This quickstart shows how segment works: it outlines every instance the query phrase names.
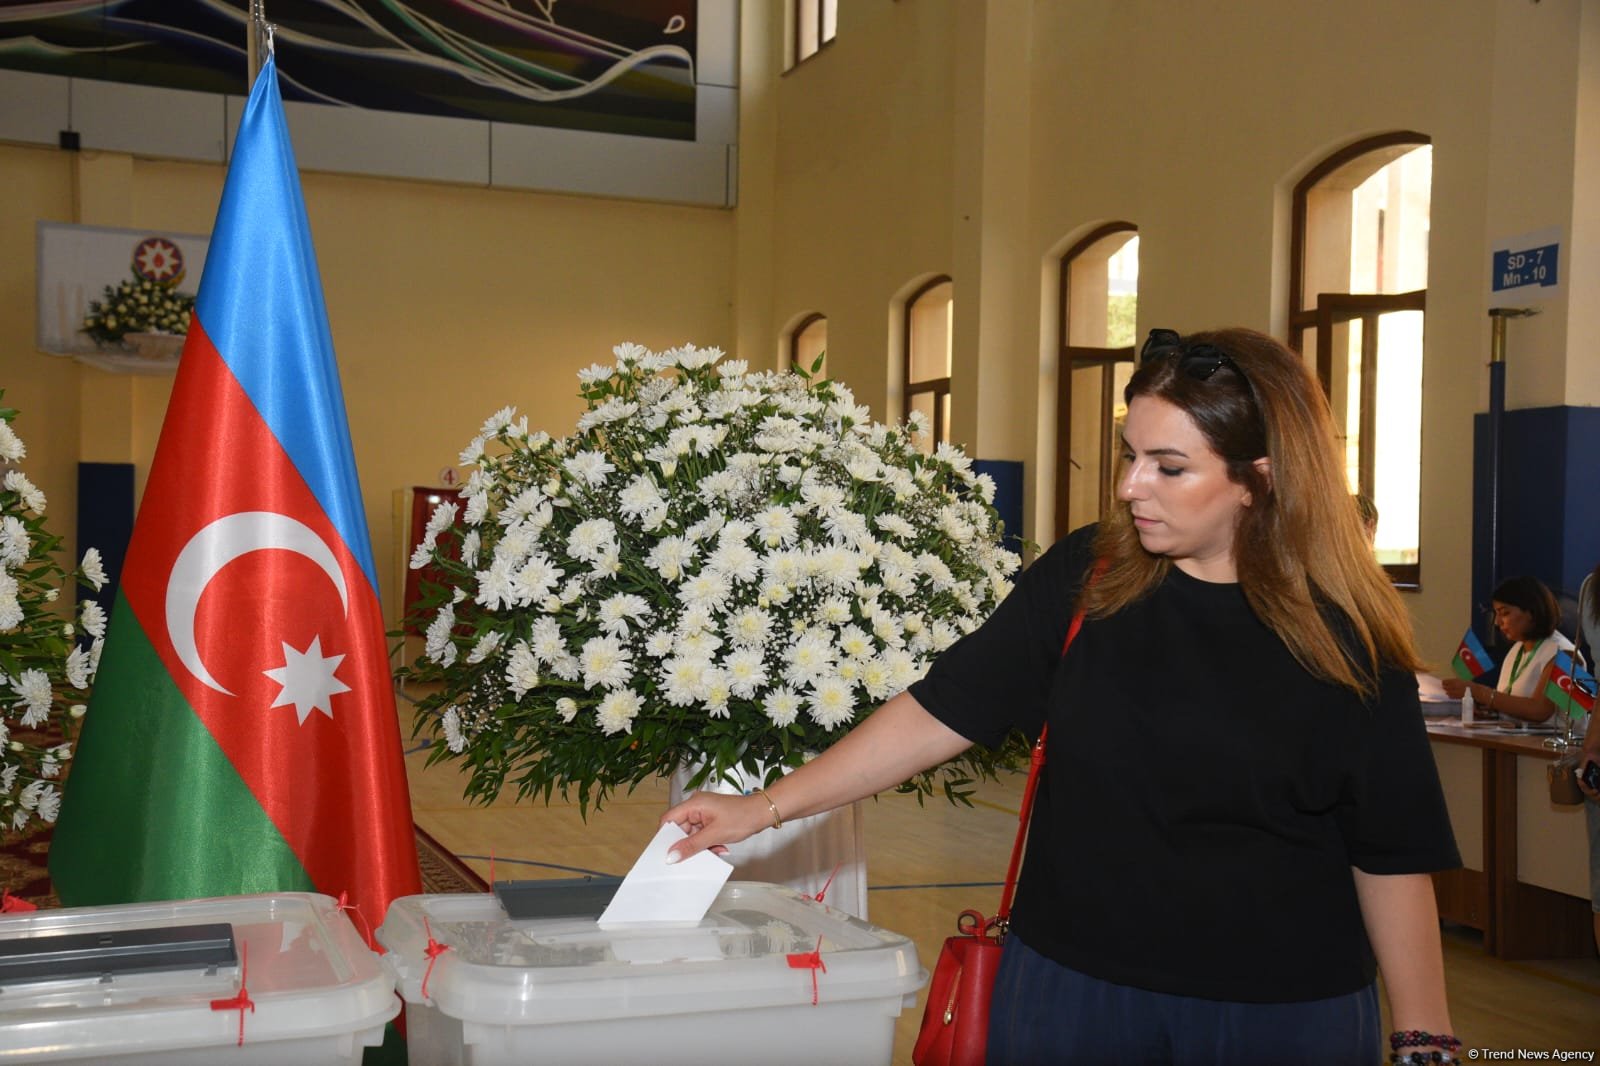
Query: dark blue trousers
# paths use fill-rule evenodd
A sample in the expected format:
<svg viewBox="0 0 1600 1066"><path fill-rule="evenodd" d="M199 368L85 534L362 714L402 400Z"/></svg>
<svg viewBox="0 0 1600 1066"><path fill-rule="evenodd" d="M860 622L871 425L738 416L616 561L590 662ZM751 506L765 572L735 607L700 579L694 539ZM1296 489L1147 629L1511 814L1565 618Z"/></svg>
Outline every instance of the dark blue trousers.
<svg viewBox="0 0 1600 1066"><path fill-rule="evenodd" d="M1381 1063L1384 1057L1376 984L1347 995L1316 1001L1274 1004L1227 1002L1154 992L1102 981L1071 970L1033 951L1013 935L1007 939L992 1000L987 1061L990 1066L1015 1066L1171 1064L1178 1066L1246 1066L1257 1063L1294 1063L1306 1066L1360 1066Z"/></svg>

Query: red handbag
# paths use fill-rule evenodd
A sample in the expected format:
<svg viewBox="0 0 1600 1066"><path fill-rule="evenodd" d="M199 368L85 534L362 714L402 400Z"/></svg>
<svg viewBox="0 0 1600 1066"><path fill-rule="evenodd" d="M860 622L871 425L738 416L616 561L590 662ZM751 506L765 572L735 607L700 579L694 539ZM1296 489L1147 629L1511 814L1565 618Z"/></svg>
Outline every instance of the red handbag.
<svg viewBox="0 0 1600 1066"><path fill-rule="evenodd" d="M914 1066L981 1066L985 1060L991 996L997 974L1039 774L1043 764L1048 726L1044 727L1031 751L1029 772L1019 811L1019 825L996 916L988 921L978 910L963 910L957 920L959 935L947 937L934 968L922 1022L912 1055ZM1061 652L1064 656L1083 623L1081 608L1073 619ZM1103 569L1103 562L1095 568L1095 576Z"/></svg>

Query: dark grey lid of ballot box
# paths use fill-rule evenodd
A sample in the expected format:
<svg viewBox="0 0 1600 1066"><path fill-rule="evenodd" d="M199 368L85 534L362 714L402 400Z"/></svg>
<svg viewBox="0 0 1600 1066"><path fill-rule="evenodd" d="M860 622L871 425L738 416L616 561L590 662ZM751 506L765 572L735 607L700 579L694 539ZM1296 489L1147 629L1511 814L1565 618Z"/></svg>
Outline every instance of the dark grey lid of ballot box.
<svg viewBox="0 0 1600 1066"><path fill-rule="evenodd" d="M592 875L576 878L496 881L494 891L508 917L514 920L528 920L562 918L599 918L611 901L622 879L614 876Z"/></svg>
<svg viewBox="0 0 1600 1066"><path fill-rule="evenodd" d="M109 979L122 975L183 970L214 970L236 965L237 957L233 927L230 923L209 923L178 926L119 929L0 939L0 990L22 984L90 978Z"/></svg>

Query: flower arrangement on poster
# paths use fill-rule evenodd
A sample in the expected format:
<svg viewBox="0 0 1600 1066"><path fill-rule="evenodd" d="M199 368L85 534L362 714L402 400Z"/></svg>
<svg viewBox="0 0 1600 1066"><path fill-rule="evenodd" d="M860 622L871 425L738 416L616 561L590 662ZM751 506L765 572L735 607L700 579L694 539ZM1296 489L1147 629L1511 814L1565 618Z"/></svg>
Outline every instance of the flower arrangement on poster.
<svg viewBox="0 0 1600 1066"><path fill-rule="evenodd" d="M1018 557L1004 547L992 482L957 448L918 449L928 427L915 413L903 427L875 423L843 384L793 373L753 372L715 350L687 346L659 353L623 343L611 365L594 365L578 374L587 409L567 438L534 431L508 407L489 419L460 457L470 469L460 514L452 502L437 508L410 564L442 573L410 620L426 633L425 650L401 677L424 684L416 728L440 739L431 758L461 761L469 795L488 802L511 784L519 797L575 794L583 810L620 788L691 765L698 781L740 770L770 779L832 743L869 711L922 675L936 654L982 622L1009 590ZM976 779L1017 764L1027 750L1019 735L997 752L977 747L901 786L922 798L940 787L951 800L964 800Z"/></svg>
<svg viewBox="0 0 1600 1066"><path fill-rule="evenodd" d="M57 781L72 752L72 742L98 665L106 624L105 610L89 598L80 604L76 625L57 609L62 589L79 580L99 590L106 579L98 551L88 548L78 569L68 572L56 561L61 539L49 533L45 524L46 497L17 465L26 455L25 445L11 427L18 411L0 407L0 460L7 466L0 489L0 825L18 832L37 822L54 823L60 800ZM78 639L80 631L89 638L87 645Z"/></svg>

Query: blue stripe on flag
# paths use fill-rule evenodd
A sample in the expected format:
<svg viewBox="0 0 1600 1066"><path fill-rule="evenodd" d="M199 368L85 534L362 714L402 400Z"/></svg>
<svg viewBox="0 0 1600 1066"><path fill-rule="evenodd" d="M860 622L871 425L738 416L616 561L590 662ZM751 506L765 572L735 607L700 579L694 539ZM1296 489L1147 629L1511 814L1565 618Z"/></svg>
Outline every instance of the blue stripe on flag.
<svg viewBox="0 0 1600 1066"><path fill-rule="evenodd" d="M270 56L261 69L243 113L196 301L196 313L219 353L294 463L377 592L377 580L318 268L278 86L275 59Z"/></svg>

